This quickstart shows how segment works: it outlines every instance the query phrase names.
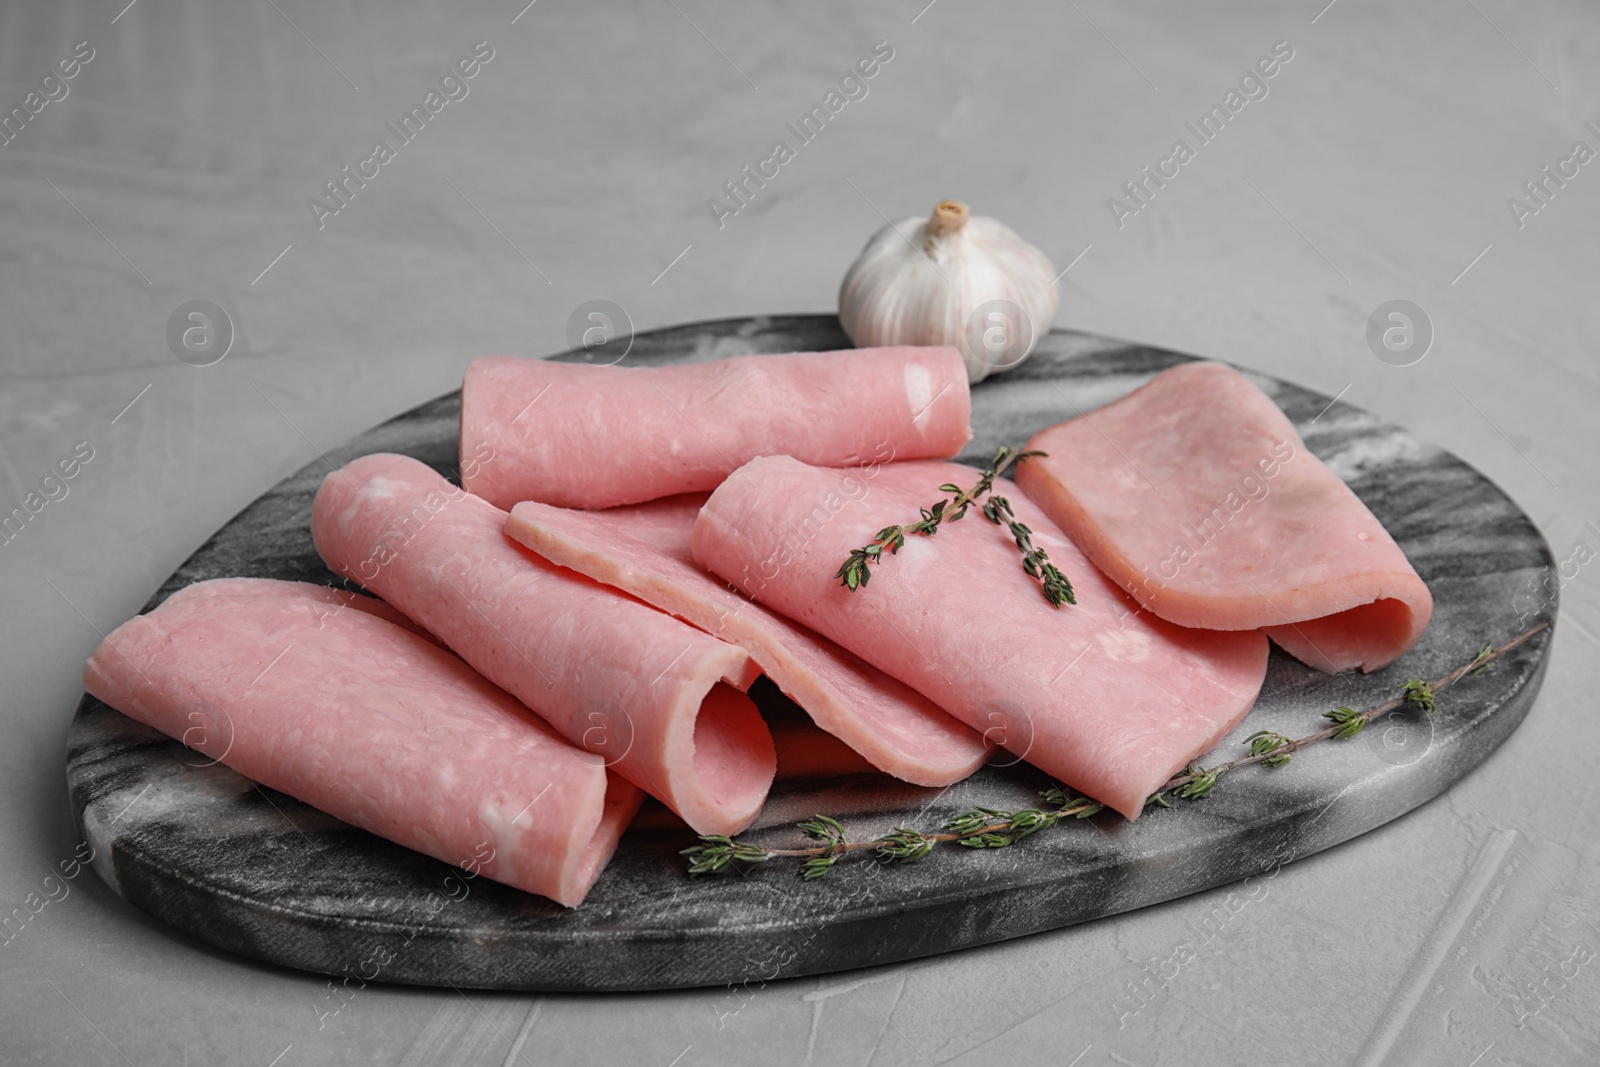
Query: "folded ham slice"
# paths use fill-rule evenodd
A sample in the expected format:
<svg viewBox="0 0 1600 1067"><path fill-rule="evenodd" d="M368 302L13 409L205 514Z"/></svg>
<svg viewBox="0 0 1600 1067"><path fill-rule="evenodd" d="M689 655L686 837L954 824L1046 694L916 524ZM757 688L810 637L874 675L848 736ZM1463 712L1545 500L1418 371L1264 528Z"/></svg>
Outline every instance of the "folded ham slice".
<svg viewBox="0 0 1600 1067"><path fill-rule="evenodd" d="M1227 630L1260 628L1294 657L1321 671L1376 670L1394 661L1417 641L1432 615L1432 596L1392 537L1344 482L1309 451L1281 409L1239 372L1219 363L1197 362L1172 367L1120 401L1037 434L1027 446L1050 453L1026 462L1016 481L1107 574L1154 614L1185 626Z"/></svg>
<svg viewBox="0 0 1600 1067"><path fill-rule="evenodd" d="M970 393L960 352L950 347L888 347L821 353L749 356L658 368L600 367L507 357L484 357L470 363L462 389L460 449L464 488L505 509L524 499L577 508L600 508L713 489L741 463L760 455L789 454L813 464L842 467L889 460L954 456L970 438Z"/></svg>
<svg viewBox="0 0 1600 1067"><path fill-rule="evenodd" d="M854 774L873 773L878 771L859 754L833 735L822 730L804 713L794 717L769 722L777 754L777 781L836 778Z"/></svg>
<svg viewBox="0 0 1600 1067"><path fill-rule="evenodd" d="M1264 675L1268 643L1259 632L1187 631L1143 613L1083 557L1008 481L996 483L1035 540L1075 583L1078 605L1053 609L1022 567L1010 535L973 512L929 537L912 536L898 554L873 567L870 586L851 592L832 576L852 549L868 544L881 527L913 520L938 496L941 483L973 484L978 472L952 463L922 462L885 465L867 496L852 500L841 494L842 472L809 466L786 456L755 459L710 496L694 527L695 559L773 609L817 631L902 680L1009 751L1133 819L1151 793L1192 758L1214 746L1252 707Z"/></svg>
<svg viewBox="0 0 1600 1067"><path fill-rule="evenodd" d="M575 747L450 652L389 620L378 602L319 586L255 579L225 579L191 586L111 632L87 663L84 688L107 704L187 744L244 775L380 836L510 885L576 907L597 879L643 797L635 785L607 773L602 758Z"/></svg>
<svg viewBox="0 0 1600 1067"><path fill-rule="evenodd" d="M692 536L703 495L690 495L596 512L576 511L533 502L518 503L512 510L505 532L550 561L623 590L718 637L746 648L765 674L824 729L838 737L880 770L919 785L944 786L969 776L988 758L989 748L980 735L901 682L817 634L736 593L693 561ZM870 493L869 482L851 474L859 491Z"/></svg>
<svg viewBox="0 0 1600 1067"><path fill-rule="evenodd" d="M332 570L364 584L432 633L484 675L516 696L573 742L602 755L616 771L670 806L698 833L736 833L754 820L774 776L775 760L770 734L744 692L760 672L745 652L574 572L553 565L504 537L505 512L455 487L422 463L404 456L380 454L359 458L326 478L313 504L312 531L317 549Z"/></svg>

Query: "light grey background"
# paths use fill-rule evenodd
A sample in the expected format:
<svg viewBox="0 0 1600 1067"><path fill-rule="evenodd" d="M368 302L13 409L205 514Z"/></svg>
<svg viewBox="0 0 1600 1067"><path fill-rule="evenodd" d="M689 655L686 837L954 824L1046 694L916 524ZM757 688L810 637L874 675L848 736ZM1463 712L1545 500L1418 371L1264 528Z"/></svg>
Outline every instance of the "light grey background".
<svg viewBox="0 0 1600 1067"><path fill-rule="evenodd" d="M8 511L81 440L95 458L0 554L0 915L22 905L75 846L61 763L82 660L210 532L280 477L361 429L453 387L474 355L562 350L570 311L596 297L620 303L640 329L710 317L831 309L843 270L875 228L954 196L1009 223L1066 267L1059 324L1230 359L1361 404L1466 457L1512 493L1566 559L1579 540L1598 548L1600 163L1588 164L1519 229L1506 201L1600 124L1600 14L1591 3L1488 0L1012 4L714 5L698 0L605 6L554 0L456 4L42 0L0 4L0 107L7 111L83 39L96 56L0 153L0 511ZM1344 1063L1386 1048L1460 1066L1600 1060L1595 874L1597 568L1572 565L1546 691L1525 725L1489 763L1438 801L1377 833L1285 869L1137 1013L1130 989L1228 902L1226 889L1054 934L924 962L734 992L538 997L369 986L337 1012L322 979L221 955L146 919L85 872L0 949L0 1060L9 1063L671 1063ZM452 102L320 231L305 204L482 39L495 50L463 100ZM814 142L720 230L706 203L882 39L895 56ZM1281 39L1295 56L1195 160L1119 230L1106 203ZM222 362L195 369L167 351L167 317L190 299L211 299L231 315L237 338ZM1393 298L1421 305L1437 333L1428 357L1404 369L1377 360L1364 341L1369 312Z"/></svg>

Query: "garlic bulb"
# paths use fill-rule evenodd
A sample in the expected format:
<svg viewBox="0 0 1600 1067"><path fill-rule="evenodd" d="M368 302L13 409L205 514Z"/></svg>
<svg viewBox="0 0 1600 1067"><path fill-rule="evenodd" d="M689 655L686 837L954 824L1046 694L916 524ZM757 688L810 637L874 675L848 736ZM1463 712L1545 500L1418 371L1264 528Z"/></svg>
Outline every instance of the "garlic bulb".
<svg viewBox="0 0 1600 1067"><path fill-rule="evenodd" d="M1059 303L1059 290L1049 258L995 218L970 215L966 204L948 199L939 203L925 222L913 218L883 227L872 237L846 275L839 295L839 314L843 328L857 346L902 345L954 345L962 351L971 383L1020 364L1040 336L1051 328Z"/></svg>

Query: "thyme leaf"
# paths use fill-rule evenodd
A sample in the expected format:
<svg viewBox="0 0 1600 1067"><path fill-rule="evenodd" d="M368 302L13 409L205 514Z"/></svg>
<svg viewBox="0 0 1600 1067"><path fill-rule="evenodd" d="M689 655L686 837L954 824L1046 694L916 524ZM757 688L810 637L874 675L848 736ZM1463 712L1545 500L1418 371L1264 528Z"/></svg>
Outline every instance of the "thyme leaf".
<svg viewBox="0 0 1600 1067"><path fill-rule="evenodd" d="M848 844L844 827L834 818L823 815L816 815L810 820L801 822L797 826L806 837L824 842L820 852L806 858L802 864L802 877L808 881L823 877L830 872L839 857L841 849Z"/></svg>
<svg viewBox="0 0 1600 1067"><path fill-rule="evenodd" d="M1366 714L1342 705L1336 707L1334 711L1325 712L1324 715L1338 726L1330 736L1336 740L1343 740L1355 736L1364 728L1368 720Z"/></svg>
<svg viewBox="0 0 1600 1067"><path fill-rule="evenodd" d="M1405 682L1401 687L1404 701L1425 711L1430 719L1435 711L1435 696L1434 689L1427 683L1419 679L1413 678Z"/></svg>
<svg viewBox="0 0 1600 1067"><path fill-rule="evenodd" d="M1184 771L1187 780L1177 787L1177 795L1181 798L1195 800L1203 799L1208 796L1218 780L1229 768L1225 765L1209 770L1192 763Z"/></svg>
<svg viewBox="0 0 1600 1067"><path fill-rule="evenodd" d="M1250 746L1251 755L1263 757L1261 762L1270 767L1277 767L1286 764L1292 760L1292 753L1278 751L1291 743L1289 738L1275 731L1261 730L1249 736L1245 743Z"/></svg>
<svg viewBox="0 0 1600 1067"><path fill-rule="evenodd" d="M891 833L875 841L877 854L883 858L905 863L914 863L927 856L938 842L935 837L914 829L897 828Z"/></svg>
<svg viewBox="0 0 1600 1067"><path fill-rule="evenodd" d="M772 858L772 854L764 849L734 840L724 835L702 835L699 844L680 851L680 855L690 856L689 874L718 873L736 864L754 864L764 862Z"/></svg>

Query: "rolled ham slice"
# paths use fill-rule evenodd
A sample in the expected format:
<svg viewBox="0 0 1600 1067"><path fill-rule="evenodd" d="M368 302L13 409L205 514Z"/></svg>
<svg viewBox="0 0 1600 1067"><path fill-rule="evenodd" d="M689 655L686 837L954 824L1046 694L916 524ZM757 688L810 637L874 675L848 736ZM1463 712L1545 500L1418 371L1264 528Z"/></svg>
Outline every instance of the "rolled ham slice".
<svg viewBox="0 0 1600 1067"><path fill-rule="evenodd" d="M300 601L313 601L326 605L322 615L347 609L365 612L398 626L440 647L444 647L435 637L386 602L350 589L292 581L257 578L219 578L195 583L173 594L168 600L183 600L195 597L241 596L259 598L276 595L284 595Z"/></svg>
<svg viewBox="0 0 1600 1067"><path fill-rule="evenodd" d="M956 456L970 437L970 397L963 360L952 347L885 347L821 353L749 356L658 368L577 365L509 357L483 357L469 364L462 390L460 448L464 488L504 509L526 499L572 508L600 508L713 489L738 466L759 455L788 454L818 465L846 467L890 460Z"/></svg>
<svg viewBox="0 0 1600 1067"><path fill-rule="evenodd" d="M1219 363L1197 362L1172 367L1121 400L1036 435L1027 446L1050 454L1024 463L1016 481L1098 566L1154 614L1183 626L1223 630L1262 629L1289 654L1320 671L1375 670L1392 663L1418 640L1432 615L1432 595L1392 537L1344 482L1309 451L1277 405L1237 371Z"/></svg>
<svg viewBox="0 0 1600 1067"><path fill-rule="evenodd" d="M809 466L786 456L754 460L711 495L694 526L695 559L768 606L832 639L909 685L1010 752L1131 818L1137 818L1149 795L1191 759L1213 747L1251 708L1264 678L1268 641L1258 632L1188 631L1145 614L1101 574L1006 480L995 483L1034 538L1075 585L1078 604L1055 609L1026 574L1010 536L972 511L959 522L946 522L933 537L911 536L898 554L873 567L870 585L851 592L833 576L852 549L868 544L881 527L916 519L947 482L971 486L976 470L939 461L885 465L867 496L852 501L840 494L842 472Z"/></svg>
<svg viewBox="0 0 1600 1067"><path fill-rule="evenodd" d="M313 504L312 531L316 548L333 571L362 583L432 633L485 676L513 694L575 744L602 755L616 771L671 807L698 833L734 834L754 820L774 776L775 760L770 733L744 692L760 672L746 652L576 573L555 566L504 537L505 512L455 487L422 463L404 456L380 454L359 458L326 478Z"/></svg>
<svg viewBox="0 0 1600 1067"><path fill-rule="evenodd" d="M599 876L643 796L634 785L607 772L602 758L574 746L448 651L384 617L384 610L324 587L266 580L227 579L193 585L111 632L88 661L83 684L97 698L261 783L389 840L573 908L580 903Z"/></svg>
<svg viewBox="0 0 1600 1067"><path fill-rule="evenodd" d="M531 502L518 503L511 511L506 534L553 562L625 591L716 636L745 648L772 682L808 713L818 726L839 738L880 770L919 785L943 786L967 777L986 761L990 749L981 736L913 689L823 637L738 594L693 561L692 533L704 496L690 495L598 512L577 511ZM871 491L859 476L853 483L862 493Z"/></svg>

